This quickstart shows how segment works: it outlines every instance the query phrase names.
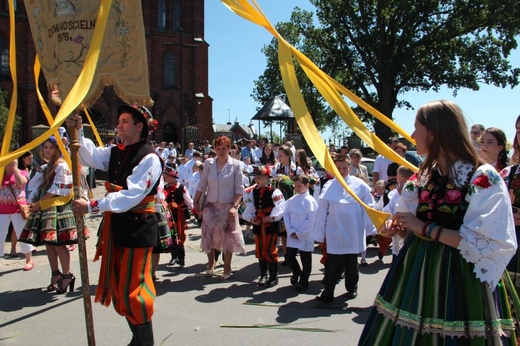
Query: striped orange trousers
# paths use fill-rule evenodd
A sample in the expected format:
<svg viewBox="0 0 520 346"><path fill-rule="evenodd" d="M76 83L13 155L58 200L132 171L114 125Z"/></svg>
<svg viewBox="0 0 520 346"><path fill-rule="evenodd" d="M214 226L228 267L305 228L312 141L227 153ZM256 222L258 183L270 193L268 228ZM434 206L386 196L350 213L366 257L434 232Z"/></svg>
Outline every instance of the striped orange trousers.
<svg viewBox="0 0 520 346"><path fill-rule="evenodd" d="M153 282L151 269L152 247L144 248L122 248L114 247L114 266L113 274L110 278L110 284L113 304L117 313L127 318L130 323L134 325L142 324L151 320L154 310L154 301L156 294L155 287Z"/></svg>
<svg viewBox="0 0 520 346"><path fill-rule="evenodd" d="M255 235L255 252L256 258L272 263L278 261L278 250L277 246L278 240L278 233L272 234L265 234L265 230L261 232L263 233Z"/></svg>

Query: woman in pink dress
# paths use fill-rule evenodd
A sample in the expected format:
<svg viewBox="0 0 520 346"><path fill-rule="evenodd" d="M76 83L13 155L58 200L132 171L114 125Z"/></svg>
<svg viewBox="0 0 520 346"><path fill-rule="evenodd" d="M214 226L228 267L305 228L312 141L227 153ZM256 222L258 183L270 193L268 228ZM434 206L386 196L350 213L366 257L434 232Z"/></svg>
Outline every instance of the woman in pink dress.
<svg viewBox="0 0 520 346"><path fill-rule="evenodd" d="M194 199L194 214L203 214L201 247L208 257L207 276L212 276L215 265L215 250L222 251L224 260L224 272L220 279L225 280L230 278L232 254L237 251L245 254L244 239L239 225L238 208L244 191L242 183L243 175L239 161L230 157L231 143L228 137L222 136L215 140L216 158L205 160L203 169ZM205 193L205 202L203 211L198 210L199 200Z"/></svg>
<svg viewBox="0 0 520 346"><path fill-rule="evenodd" d="M4 243L9 224L12 223L14 231L18 237L22 232L25 222L20 212L19 204L23 205L27 205L25 190L25 186L29 180L26 170L18 170L18 160L15 160L5 167L5 171L0 189L0 256L4 256ZM20 243L21 252L25 255L26 264L23 269L26 271L31 270L34 266L32 259L32 254L33 246L29 244Z"/></svg>

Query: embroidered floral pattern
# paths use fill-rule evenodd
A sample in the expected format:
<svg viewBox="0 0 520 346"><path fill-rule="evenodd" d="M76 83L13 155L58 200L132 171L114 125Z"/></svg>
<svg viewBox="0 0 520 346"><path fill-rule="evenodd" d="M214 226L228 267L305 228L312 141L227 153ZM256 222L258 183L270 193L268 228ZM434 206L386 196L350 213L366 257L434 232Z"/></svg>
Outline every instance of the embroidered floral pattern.
<svg viewBox="0 0 520 346"><path fill-rule="evenodd" d="M112 3L113 10L114 10L116 14L116 18L114 22L114 31L118 39L117 43L120 48L121 57L119 62L121 67L124 68L128 66L127 64L131 58L130 56L131 46L128 41L129 39L128 34L130 29L128 21L123 16L123 12L125 11L125 7L120 0L117 0Z"/></svg>
<svg viewBox="0 0 520 346"><path fill-rule="evenodd" d="M96 213L100 212L99 206L98 204L98 200L91 200L90 203L91 211L92 213Z"/></svg>
<svg viewBox="0 0 520 346"><path fill-rule="evenodd" d="M476 192L480 190L489 188L490 186L495 185L502 183L502 179L498 173L495 169L489 169L483 171L481 175L478 176L470 186L468 193L471 195Z"/></svg>

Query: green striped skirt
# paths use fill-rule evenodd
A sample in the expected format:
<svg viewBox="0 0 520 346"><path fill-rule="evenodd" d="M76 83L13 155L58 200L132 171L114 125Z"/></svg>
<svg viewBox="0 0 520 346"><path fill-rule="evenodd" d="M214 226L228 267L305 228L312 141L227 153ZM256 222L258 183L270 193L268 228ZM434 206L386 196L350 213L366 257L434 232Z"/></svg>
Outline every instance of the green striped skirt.
<svg viewBox="0 0 520 346"><path fill-rule="evenodd" d="M473 273L474 266L463 258L458 250L438 242L428 241L412 236L407 241L392 265L375 300L374 305L359 341L359 345L516 345L515 321L513 316L514 302L518 303L518 297L506 272L503 278L493 292L486 283L481 283Z"/></svg>

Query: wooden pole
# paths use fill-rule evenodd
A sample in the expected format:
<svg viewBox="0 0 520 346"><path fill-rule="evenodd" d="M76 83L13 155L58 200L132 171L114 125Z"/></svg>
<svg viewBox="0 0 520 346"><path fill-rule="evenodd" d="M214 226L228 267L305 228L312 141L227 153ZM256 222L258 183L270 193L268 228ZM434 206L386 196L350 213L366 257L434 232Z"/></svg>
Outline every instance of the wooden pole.
<svg viewBox="0 0 520 346"><path fill-rule="evenodd" d="M79 258L81 275L82 291L86 326L88 343L89 346L95 346L95 338L90 290L89 277L86 246L84 231L84 215L75 217L77 229L78 237ZM74 199L78 199L81 198L81 172L79 160L79 147L80 147L78 131L75 126L73 128L69 127L68 131L70 138L70 142L69 147L71 151L71 156L74 192Z"/></svg>

